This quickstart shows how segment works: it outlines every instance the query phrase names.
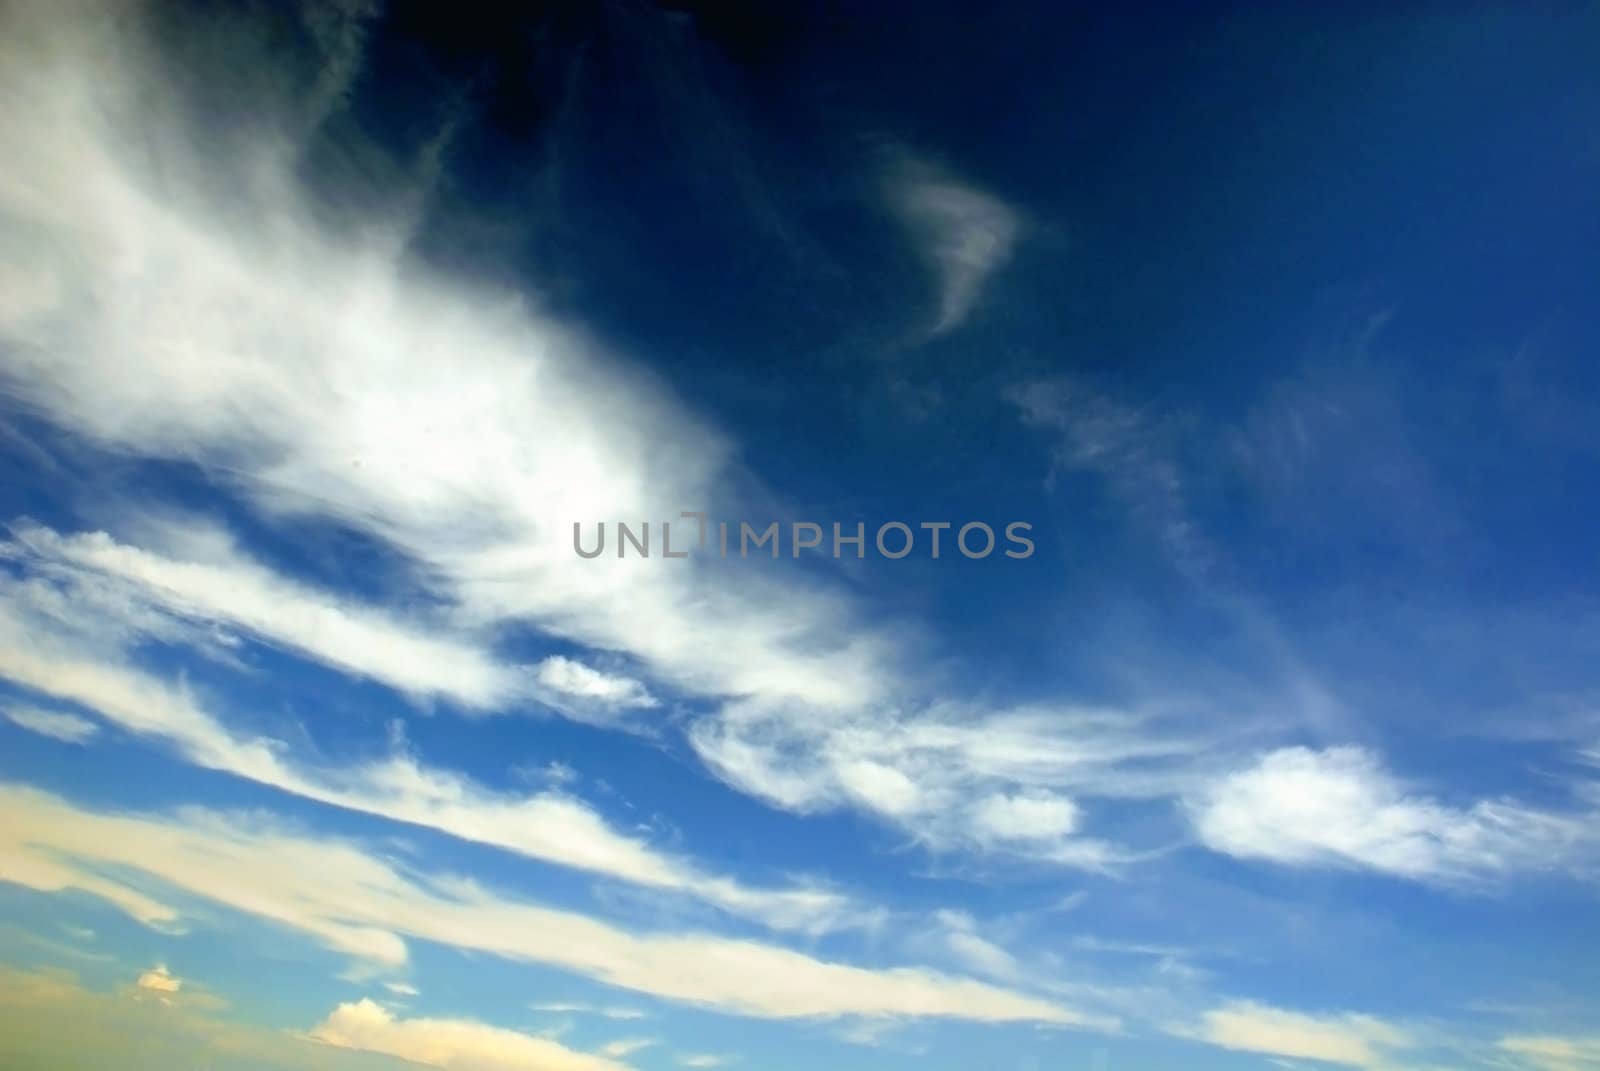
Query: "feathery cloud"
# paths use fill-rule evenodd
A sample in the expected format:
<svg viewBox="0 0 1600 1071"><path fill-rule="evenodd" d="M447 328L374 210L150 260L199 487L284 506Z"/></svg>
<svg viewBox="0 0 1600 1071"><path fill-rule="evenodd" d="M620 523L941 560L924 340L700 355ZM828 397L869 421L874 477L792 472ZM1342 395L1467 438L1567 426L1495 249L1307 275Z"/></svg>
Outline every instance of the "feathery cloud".
<svg viewBox="0 0 1600 1071"><path fill-rule="evenodd" d="M856 1015L954 1018L981 1021L1032 1021L1091 1027L1108 1026L1107 1018L1010 989L919 968L872 969L825 961L775 945L699 934L634 934L586 916L504 897L463 879L410 877L352 843L313 838L261 819L191 808L172 818L98 813L36 789L0 787L0 879L46 891L76 889L109 899L142 920L178 917L175 909L144 897L132 899L121 884L101 875L108 867L127 868L188 892L306 934L333 950L382 966L397 967L408 960L406 937L557 967L621 988L755 1018L819 1018Z"/></svg>

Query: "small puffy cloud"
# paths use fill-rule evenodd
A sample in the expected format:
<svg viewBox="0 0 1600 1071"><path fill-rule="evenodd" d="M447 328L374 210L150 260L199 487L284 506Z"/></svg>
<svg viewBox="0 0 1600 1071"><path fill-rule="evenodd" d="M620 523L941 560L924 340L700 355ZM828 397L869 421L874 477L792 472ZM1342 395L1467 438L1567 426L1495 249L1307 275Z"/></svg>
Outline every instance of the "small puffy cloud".
<svg viewBox="0 0 1600 1071"><path fill-rule="evenodd" d="M561 695L610 709L657 707L658 702L640 682L631 678L603 673L581 662L562 656L553 656L543 660L534 668L533 675L539 684Z"/></svg>
<svg viewBox="0 0 1600 1071"><path fill-rule="evenodd" d="M1251 766L1223 776L1187 801L1195 828L1206 846L1230 855L1291 865L1318 865L1368 869L1417 880L1458 883L1523 868L1541 869L1565 865L1576 847L1595 840L1593 816L1540 811L1508 800L1487 800L1457 808L1408 790L1368 751L1350 746L1318 750L1296 747L1273 751Z"/></svg>
<svg viewBox="0 0 1600 1071"><path fill-rule="evenodd" d="M136 984L138 988L161 993L177 993L182 987L182 980L171 974L166 965L158 965L142 973L137 980Z"/></svg>
<svg viewBox="0 0 1600 1071"><path fill-rule="evenodd" d="M552 1039L530 1035L470 1020L423 1018L401 1019L370 999L339 1005L324 1021L309 1031L307 1037L331 1046L379 1053L451 1071L621 1071L625 1066L610 1058L573 1050Z"/></svg>
<svg viewBox="0 0 1600 1071"><path fill-rule="evenodd" d="M1414 1040L1402 1029L1377 1018L1359 1014L1313 1015L1284 1010L1243 1000L1206 1012L1198 1027L1174 1029L1173 1033L1228 1049L1363 1068L1390 1065L1390 1051L1410 1047Z"/></svg>
<svg viewBox="0 0 1600 1071"><path fill-rule="evenodd" d="M34 706L6 706L3 711L6 719L23 729L66 743L80 745L86 742L99 732L99 725L77 714Z"/></svg>
<svg viewBox="0 0 1600 1071"><path fill-rule="evenodd" d="M419 995L419 990L415 987L409 984L391 981L384 983L384 988L395 995L403 997L414 997Z"/></svg>
<svg viewBox="0 0 1600 1071"><path fill-rule="evenodd" d="M725 1055L709 1054L681 1054L676 1058L679 1065L685 1067L699 1069L706 1069L722 1067L733 1062L733 1058Z"/></svg>
<svg viewBox="0 0 1600 1071"><path fill-rule="evenodd" d="M1003 841L1047 841L1066 836L1076 831L1079 819L1079 809L1071 799L1040 790L1016 795L996 794L981 800L973 809L973 819L976 829L984 836Z"/></svg>

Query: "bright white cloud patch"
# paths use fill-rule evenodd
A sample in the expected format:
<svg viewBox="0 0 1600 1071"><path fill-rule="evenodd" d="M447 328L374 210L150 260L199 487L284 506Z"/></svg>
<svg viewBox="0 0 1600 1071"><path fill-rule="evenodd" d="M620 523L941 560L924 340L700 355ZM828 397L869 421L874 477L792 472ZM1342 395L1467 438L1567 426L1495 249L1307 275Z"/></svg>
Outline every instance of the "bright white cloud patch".
<svg viewBox="0 0 1600 1071"><path fill-rule="evenodd" d="M1393 1066L1393 1051L1410 1047L1414 1040L1405 1031L1374 1017L1353 1014L1318 1016L1288 1011L1250 1002L1236 1002L1206 1013L1199 1029L1176 1031L1225 1048L1362 1068Z"/></svg>
<svg viewBox="0 0 1600 1071"><path fill-rule="evenodd" d="M0 808L11 820L0 826L0 879L46 891L74 889L104 897L143 920L177 918L177 911L100 875L106 867L124 867L191 893L310 935L329 948L378 965L397 967L408 961L406 937L558 967L608 984L664 998L761 1018L864 1016L944 1017L986 1021L1031 1021L1088 1026L1107 1026L1107 1018L1027 994L918 968L869 969L821 960L779 946L694 933L636 935L587 916L499 896L467 880L410 878L352 844L309 837L253 818L189 809L174 819L100 814L36 790L8 787L0 791Z"/></svg>
<svg viewBox="0 0 1600 1071"><path fill-rule="evenodd" d="M1046 841L1067 836L1076 830L1080 812L1072 800L1046 792L1035 792L1030 794L996 795L984 799L974 808L973 819L977 827L986 835L1002 841Z"/></svg>
<svg viewBox="0 0 1600 1071"><path fill-rule="evenodd" d="M1479 801L1468 807L1452 807L1409 790L1364 749L1345 747L1318 751L1296 746L1265 755L1256 764L1223 777L1190 801L1196 831L1207 846L1230 855L1292 865L1317 865L1365 868L1419 880L1463 881L1522 868L1560 867L1571 861L1573 848L1595 838L1594 815L1544 812L1512 801Z"/></svg>
<svg viewBox="0 0 1600 1071"><path fill-rule="evenodd" d="M629 678L605 674L572 659L561 656L553 656L542 661L535 669L536 679L545 686L559 693L613 708L648 707L656 706L657 702L639 682Z"/></svg>
<svg viewBox="0 0 1600 1071"><path fill-rule="evenodd" d="M174 993L180 991L182 983L181 979L173 976L165 965L158 965L139 976L136 982L138 988L164 993Z"/></svg>
<svg viewBox="0 0 1600 1071"><path fill-rule="evenodd" d="M322 1022L308 1032L308 1037L328 1045L380 1053L451 1071L623 1071L624 1066L611 1057L625 1054L596 1055L572 1050L559 1042L469 1020L428 1018L400 1019L372 1000L341 1004Z"/></svg>
<svg viewBox="0 0 1600 1071"><path fill-rule="evenodd" d="M68 712L24 705L8 705L2 711L8 721L26 730L69 744L84 744L98 733L99 726L82 716Z"/></svg>

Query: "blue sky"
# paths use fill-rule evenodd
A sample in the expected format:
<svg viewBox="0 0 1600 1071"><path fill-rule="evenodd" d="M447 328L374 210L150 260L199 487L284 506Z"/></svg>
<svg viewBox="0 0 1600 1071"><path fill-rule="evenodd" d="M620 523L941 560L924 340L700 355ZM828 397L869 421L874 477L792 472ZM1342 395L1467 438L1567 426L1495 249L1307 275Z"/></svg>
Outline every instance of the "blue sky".
<svg viewBox="0 0 1600 1071"><path fill-rule="evenodd" d="M1600 17L1593 6L1139 11L943 5L552 5L514 17L430 4L10 5L0 18L0 745L0 1050L13 1066L658 1071L679 1068L1305 1069L1583 1071L1600 1068L1600 603L1600 303ZM684 511L785 533L781 557L660 556L660 524L693 533ZM652 525L652 556L578 558L570 538L604 524ZM864 556L789 552L795 523L867 533ZM950 542L968 522L996 529L997 553L972 559ZM871 534L900 521L918 540L904 559L877 553ZM1009 523L1027 523L1032 555L1004 557ZM935 558L924 524L951 523Z"/></svg>

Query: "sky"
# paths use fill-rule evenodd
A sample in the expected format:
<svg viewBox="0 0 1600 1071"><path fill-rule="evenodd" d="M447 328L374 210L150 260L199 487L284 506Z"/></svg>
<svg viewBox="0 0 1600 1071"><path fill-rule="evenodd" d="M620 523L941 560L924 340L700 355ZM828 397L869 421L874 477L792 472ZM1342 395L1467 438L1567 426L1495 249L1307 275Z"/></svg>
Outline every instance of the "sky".
<svg viewBox="0 0 1600 1071"><path fill-rule="evenodd" d="M1157 12L1062 5L542 3L519 10L364 0L223 5L77 0L0 5L0 940L0 1063L17 1068L255 1069L1031 1071L1597 1071L1600 1059L1600 6L1188 4Z"/></svg>

